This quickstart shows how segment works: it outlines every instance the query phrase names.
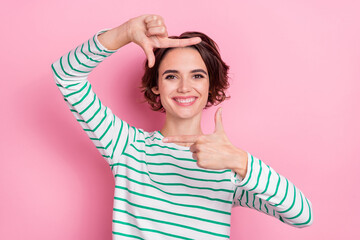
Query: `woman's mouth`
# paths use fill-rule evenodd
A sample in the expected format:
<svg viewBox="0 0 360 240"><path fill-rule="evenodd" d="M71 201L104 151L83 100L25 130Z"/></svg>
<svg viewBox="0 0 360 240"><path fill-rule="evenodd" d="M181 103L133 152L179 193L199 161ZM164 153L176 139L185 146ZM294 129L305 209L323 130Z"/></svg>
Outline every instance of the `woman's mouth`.
<svg viewBox="0 0 360 240"><path fill-rule="evenodd" d="M195 103L195 102L197 98L198 97L190 96L188 97L176 97L172 98L175 102L177 104L181 106L189 106Z"/></svg>

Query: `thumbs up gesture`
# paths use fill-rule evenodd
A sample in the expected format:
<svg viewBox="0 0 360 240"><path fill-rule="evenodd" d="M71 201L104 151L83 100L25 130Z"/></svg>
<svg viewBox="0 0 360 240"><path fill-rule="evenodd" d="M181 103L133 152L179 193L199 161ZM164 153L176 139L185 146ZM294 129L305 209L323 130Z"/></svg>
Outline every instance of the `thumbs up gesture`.
<svg viewBox="0 0 360 240"><path fill-rule="evenodd" d="M163 142L172 143L192 143L190 150L194 159L197 160L197 165L202 168L219 170L226 169L231 169L238 173L241 177L245 177L247 169L247 153L241 149L237 148L230 142L225 133L223 126L221 113L222 109L218 108L215 114L215 129L212 134L204 135L192 135L172 136L163 138Z"/></svg>

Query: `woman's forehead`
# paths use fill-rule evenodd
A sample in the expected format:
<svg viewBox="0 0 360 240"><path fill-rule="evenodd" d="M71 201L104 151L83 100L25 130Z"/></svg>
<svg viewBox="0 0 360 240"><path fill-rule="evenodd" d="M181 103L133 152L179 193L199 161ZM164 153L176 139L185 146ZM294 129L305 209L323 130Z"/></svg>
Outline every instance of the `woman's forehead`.
<svg viewBox="0 0 360 240"><path fill-rule="evenodd" d="M159 66L159 71L160 73L170 69L179 71L180 72L185 71L183 72L190 71L191 71L195 69L202 69L207 72L207 69L205 63L202 58L200 54L196 49L189 47L185 47L183 48L175 48L168 50L168 51L161 61L160 65Z"/></svg>

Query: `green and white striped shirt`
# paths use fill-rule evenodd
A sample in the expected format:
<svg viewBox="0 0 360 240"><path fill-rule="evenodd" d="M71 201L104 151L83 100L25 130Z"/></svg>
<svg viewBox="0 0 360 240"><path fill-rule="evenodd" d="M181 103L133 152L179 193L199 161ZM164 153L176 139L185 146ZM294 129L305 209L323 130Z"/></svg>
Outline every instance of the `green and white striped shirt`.
<svg viewBox="0 0 360 240"><path fill-rule="evenodd" d="M248 169L245 179L240 179L232 170L209 170L198 167L188 147L179 146L173 143L162 143L163 137L159 131L149 132L133 127L113 114L110 109L103 105L92 89L87 79L88 74L101 62L116 51L110 51L100 44L96 35L52 64L55 81L71 111L79 123L111 167L115 180L115 189L113 209L113 239L229 239L230 231L230 217L232 207L239 205L245 207L252 208L274 217L292 226L299 227L309 226L312 222L312 211L310 202L299 189L287 179L276 172L268 165L248 153Z"/></svg>

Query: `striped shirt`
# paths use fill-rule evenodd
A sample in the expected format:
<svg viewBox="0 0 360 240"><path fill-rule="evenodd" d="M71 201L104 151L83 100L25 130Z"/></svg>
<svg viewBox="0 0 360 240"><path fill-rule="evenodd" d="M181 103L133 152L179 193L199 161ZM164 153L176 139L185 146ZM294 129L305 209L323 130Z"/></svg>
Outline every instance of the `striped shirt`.
<svg viewBox="0 0 360 240"><path fill-rule="evenodd" d="M72 113L111 168L115 181L115 190L113 208L113 239L229 239L230 231L230 217L232 207L237 206L252 208L276 218L283 222L296 227L310 226L312 222L312 211L310 202L299 189L287 179L276 172L262 161L248 153L248 172L243 180L236 173L229 169L221 170L209 170L198 167L188 147L180 146L173 143L162 143L162 134L158 131L148 132L130 125L113 114L109 108L103 105L93 90L87 79L88 74L101 62L116 51L110 51L100 44L97 38L99 32L87 41L63 56L52 65L53 74L57 85Z"/></svg>

